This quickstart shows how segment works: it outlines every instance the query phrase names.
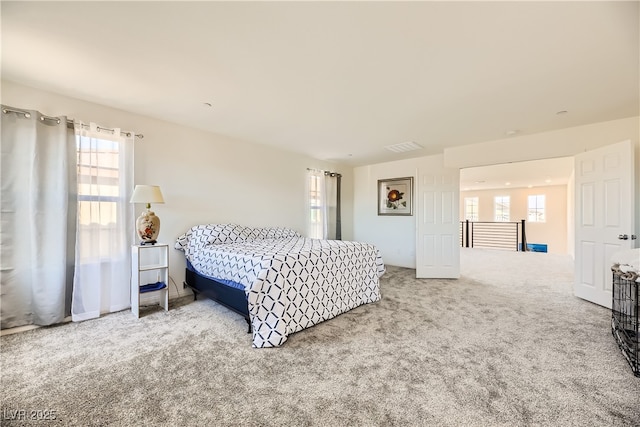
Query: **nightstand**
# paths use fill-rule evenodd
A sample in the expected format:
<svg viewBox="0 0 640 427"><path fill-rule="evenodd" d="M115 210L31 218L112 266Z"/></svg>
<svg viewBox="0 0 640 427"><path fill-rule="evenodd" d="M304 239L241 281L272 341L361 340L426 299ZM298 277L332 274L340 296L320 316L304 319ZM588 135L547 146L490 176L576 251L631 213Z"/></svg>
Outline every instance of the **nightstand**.
<svg viewBox="0 0 640 427"><path fill-rule="evenodd" d="M131 276L131 309L134 315L139 318L140 308L141 295L158 295L159 299L159 305L168 311L168 290L169 278L168 253L169 245L167 244L157 243L153 245L133 245L131 248L132 271Z"/></svg>

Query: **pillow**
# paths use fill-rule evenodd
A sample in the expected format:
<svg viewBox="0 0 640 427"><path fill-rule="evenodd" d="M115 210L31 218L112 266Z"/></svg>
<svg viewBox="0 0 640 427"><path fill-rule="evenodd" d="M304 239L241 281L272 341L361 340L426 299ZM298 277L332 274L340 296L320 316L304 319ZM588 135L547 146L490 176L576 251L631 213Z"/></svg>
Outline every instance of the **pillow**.
<svg viewBox="0 0 640 427"><path fill-rule="evenodd" d="M174 246L175 249L184 251L189 242L189 241L191 234L191 230L188 230L187 232L178 237Z"/></svg>
<svg viewBox="0 0 640 427"><path fill-rule="evenodd" d="M297 237L301 237L301 235L295 231L289 228L269 227L265 228L257 228L253 229L249 235L249 238L254 240L273 239L283 239Z"/></svg>
<svg viewBox="0 0 640 427"><path fill-rule="evenodd" d="M249 240L262 240L266 238L267 232L268 229L264 228L252 228L249 235Z"/></svg>
<svg viewBox="0 0 640 427"><path fill-rule="evenodd" d="M243 241L247 239L248 233L247 228L233 224L205 224L191 227L186 233L178 237L174 246L176 249L185 251L188 248L199 249L209 244L215 244L232 243L238 241Z"/></svg>
<svg viewBox="0 0 640 427"><path fill-rule="evenodd" d="M266 238L281 239L298 237L302 237L299 233L292 229L286 228L274 228L269 231L267 235L269 236Z"/></svg>
<svg viewBox="0 0 640 427"><path fill-rule="evenodd" d="M207 243L212 244L225 244L239 242L247 240L251 230L250 228L234 224L220 224L211 226L210 232L208 238Z"/></svg>
<svg viewBox="0 0 640 427"><path fill-rule="evenodd" d="M208 242L210 237L214 231L215 224L207 224L205 225L199 225L191 227L187 232L178 238L174 247L177 249L186 250L189 248L199 248L205 246Z"/></svg>
<svg viewBox="0 0 640 427"><path fill-rule="evenodd" d="M225 244L245 241L250 240L281 239L297 237L302 237L298 232L288 228L279 228L275 227L257 228L246 227L234 224L205 224L191 227L186 233L178 237L174 246L175 248L189 253L191 249L196 250L211 244Z"/></svg>

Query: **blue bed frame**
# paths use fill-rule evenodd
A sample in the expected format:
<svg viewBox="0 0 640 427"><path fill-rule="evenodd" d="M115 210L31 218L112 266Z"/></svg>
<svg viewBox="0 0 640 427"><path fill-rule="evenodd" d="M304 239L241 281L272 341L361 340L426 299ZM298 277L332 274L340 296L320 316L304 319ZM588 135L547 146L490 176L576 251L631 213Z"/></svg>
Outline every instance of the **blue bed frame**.
<svg viewBox="0 0 640 427"><path fill-rule="evenodd" d="M219 303L229 309L243 316L247 322L248 326L248 332L251 332L251 323L248 311L248 307L247 298L244 289L240 289L229 286L212 279L203 276L196 272L187 260L187 267L185 271L185 280L184 285L189 287L194 292L194 300L197 300L198 295L202 295Z"/></svg>

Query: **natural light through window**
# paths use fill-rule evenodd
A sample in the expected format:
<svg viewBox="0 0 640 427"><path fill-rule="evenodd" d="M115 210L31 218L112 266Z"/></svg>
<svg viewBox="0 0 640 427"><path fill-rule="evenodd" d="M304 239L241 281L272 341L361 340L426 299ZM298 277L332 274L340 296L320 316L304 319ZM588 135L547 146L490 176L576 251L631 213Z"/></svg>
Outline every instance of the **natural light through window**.
<svg viewBox="0 0 640 427"><path fill-rule="evenodd" d="M77 138L78 148L78 203L79 225L99 224L106 227L117 222L117 214L116 203L119 199L120 186L119 179L119 143L112 141L89 138Z"/></svg>
<svg viewBox="0 0 640 427"><path fill-rule="evenodd" d="M528 222L546 222L545 207L545 195L528 195Z"/></svg>
<svg viewBox="0 0 640 427"><path fill-rule="evenodd" d="M97 137L90 134L76 133L77 155L78 224L76 240L77 262L83 266L99 262L109 262L126 254L127 240L127 215L133 209L126 196L127 190L131 185L129 174L130 167L127 163L130 155L131 148L126 148L126 143L115 136L113 140L103 136Z"/></svg>
<svg viewBox="0 0 640 427"><path fill-rule="evenodd" d="M500 222L506 222L510 221L510 196L497 196L494 198L495 214L495 221Z"/></svg>
<svg viewBox="0 0 640 427"><path fill-rule="evenodd" d="M310 230L309 228L310 238L323 239L323 226L324 222L322 200L323 200L322 189L322 184L323 176L314 174L309 174L308 181L309 189L309 199L310 217L309 222Z"/></svg>
<svg viewBox="0 0 640 427"><path fill-rule="evenodd" d="M479 221L478 206L479 202L478 201L478 197L464 197L464 205L465 219L469 221Z"/></svg>

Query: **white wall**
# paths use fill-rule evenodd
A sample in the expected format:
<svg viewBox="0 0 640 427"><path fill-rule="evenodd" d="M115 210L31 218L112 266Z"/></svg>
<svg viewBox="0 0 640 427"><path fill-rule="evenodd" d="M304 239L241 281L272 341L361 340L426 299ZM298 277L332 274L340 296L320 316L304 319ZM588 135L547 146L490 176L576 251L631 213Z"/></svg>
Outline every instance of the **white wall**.
<svg viewBox="0 0 640 427"><path fill-rule="evenodd" d="M44 114L54 116L62 115L87 122L91 121L105 127L117 127L145 135L143 140L136 139L135 152L135 183L140 184L153 184L161 187L166 202L152 207L161 220L160 240L172 244L177 237L193 225L214 222L230 222L253 226L287 226L304 233L306 225L305 200L306 167L334 170L343 174L343 206L342 211L343 239L352 239L353 198L352 169L296 154L249 143L138 115L100 105L31 88L2 80L2 103L17 108L38 110ZM179 294L185 294L182 287L185 263L183 253L170 248L170 274L177 284ZM176 288L170 286L170 297L176 297ZM144 207L138 206L138 215Z"/></svg>
<svg viewBox="0 0 640 427"><path fill-rule="evenodd" d="M354 168L354 239L360 241L371 243L376 245L380 251L385 264L411 268L416 268L416 214L419 208L416 204L416 182L418 166L436 162L441 166L443 162L442 154L417 158L377 164ZM377 211L377 196L378 180L402 177L414 177L413 199L414 205L414 214L410 216L378 216Z"/></svg>
<svg viewBox="0 0 640 427"><path fill-rule="evenodd" d="M579 153L626 140L630 140L635 147L635 234L640 236L640 117L629 118L563 129L559 130L480 143L445 149L445 166L450 167L456 167L461 168L549 158L573 156ZM640 240L636 240L636 247L640 247Z"/></svg>
<svg viewBox="0 0 640 427"><path fill-rule="evenodd" d="M567 252L571 257L575 259L575 228L576 224L575 215L575 170L573 170L568 182L567 187Z"/></svg>
<svg viewBox="0 0 640 427"><path fill-rule="evenodd" d="M335 170L343 174L343 238L374 243L379 247L387 264L415 268L415 216L405 217L377 216L377 179L415 176L419 162L431 162L440 155L358 167L353 170L299 155L252 144L133 114L92 103L45 92L2 80L2 103L20 108L35 109L47 115L65 115L85 121L94 121L105 127L118 127L144 134L146 138L136 143L136 183L161 185L167 203L153 207L162 220L161 240L171 242L193 224L208 222L234 222L249 225L281 225L303 230L305 222L304 209L304 177L306 167ZM636 200L640 202L640 117L620 120L446 149L443 156L445 166L458 168L555 157L572 156L581 151L629 139L636 145ZM171 275L180 286L183 280L184 258L181 252L170 250ZM636 234L640 234L640 203L636 203Z"/></svg>
<svg viewBox="0 0 640 427"><path fill-rule="evenodd" d="M640 116L618 120L610 121L546 132L455 147L445 149L445 166L450 167L462 168L550 158L574 156L579 153L630 139L636 146L640 139Z"/></svg>
<svg viewBox="0 0 640 427"><path fill-rule="evenodd" d="M548 132L445 149L443 158L444 166L450 168L461 168L549 158L572 156L580 152L630 139L636 147L636 219L635 234L640 234L640 117L629 118ZM354 239L378 245L386 264L415 268L415 244L416 228L415 217L378 217L376 207L377 199L376 188L378 179L411 176L415 178L418 162L431 162L442 156L431 156L421 158L363 166L354 169L354 227L353 231ZM566 252L573 253L573 223L570 217L567 221L567 236L571 241L566 243ZM575 188L569 186L567 190L567 197L571 197ZM567 217L573 213L573 205L567 205Z"/></svg>

